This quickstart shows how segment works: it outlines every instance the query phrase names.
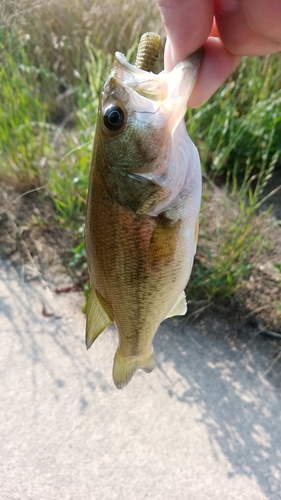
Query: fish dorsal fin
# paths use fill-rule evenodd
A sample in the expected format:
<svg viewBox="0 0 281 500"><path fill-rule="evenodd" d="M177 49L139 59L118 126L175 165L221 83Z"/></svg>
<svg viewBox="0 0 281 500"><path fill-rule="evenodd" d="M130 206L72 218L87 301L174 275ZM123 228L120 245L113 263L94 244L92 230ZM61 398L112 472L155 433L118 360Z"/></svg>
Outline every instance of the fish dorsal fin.
<svg viewBox="0 0 281 500"><path fill-rule="evenodd" d="M118 389L124 388L130 381L134 374L136 370L140 368L149 374L155 367L155 362L153 350L147 355L137 356L131 356L125 357L120 354L119 348L118 347L114 358L113 373L113 379L115 384Z"/></svg>
<svg viewBox="0 0 281 500"><path fill-rule="evenodd" d="M167 318L179 315L183 315L187 312L187 308L185 292L183 291L178 300L173 307L170 312L166 317Z"/></svg>
<svg viewBox="0 0 281 500"><path fill-rule="evenodd" d="M99 294L91 287L88 299L86 315L86 343L87 349L89 349L98 336L111 324L113 320L108 313L111 308L108 303L107 306L105 299L102 298L103 305L98 296ZM107 312L105 309L106 306Z"/></svg>

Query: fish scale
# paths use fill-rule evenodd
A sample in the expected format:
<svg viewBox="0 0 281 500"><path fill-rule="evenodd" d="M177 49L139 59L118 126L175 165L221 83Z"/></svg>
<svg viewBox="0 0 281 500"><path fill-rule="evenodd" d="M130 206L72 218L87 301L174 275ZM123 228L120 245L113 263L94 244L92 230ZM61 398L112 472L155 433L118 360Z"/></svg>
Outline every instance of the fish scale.
<svg viewBox="0 0 281 500"><path fill-rule="evenodd" d="M117 388L123 388L131 379L135 371L140 367L147 372L153 371L155 364L152 342L159 325L165 318L186 312L186 301L184 291L191 272L198 237L198 219L201 195L201 173L198 152L186 132L183 120L187 100L194 86L200 65L202 54L198 54L176 66L172 72L155 75L127 62L122 54L116 53L114 65L101 94L89 185L85 234L86 252L91 284L87 310L86 343L88 349L97 337L113 321L117 327L118 343L113 365L113 379Z"/></svg>

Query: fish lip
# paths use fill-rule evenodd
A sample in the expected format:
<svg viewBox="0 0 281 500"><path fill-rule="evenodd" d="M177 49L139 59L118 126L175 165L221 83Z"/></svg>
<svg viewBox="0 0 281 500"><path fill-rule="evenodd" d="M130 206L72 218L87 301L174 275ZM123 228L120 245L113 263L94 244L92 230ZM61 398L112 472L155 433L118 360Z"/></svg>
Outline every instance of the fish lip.
<svg viewBox="0 0 281 500"><path fill-rule="evenodd" d="M142 75L145 79L146 80L151 78L151 76L156 76L156 74L152 72L144 70L130 63L129 62L126 57L123 53L117 51L116 53L115 51L115 58L117 62L121 65L123 69L127 70L134 74L139 76Z"/></svg>
<svg viewBox="0 0 281 500"><path fill-rule="evenodd" d="M125 55L120 52L115 52L115 57L118 62L126 69L136 74L142 71L145 73L143 70L141 70L132 64L128 62L128 61L125 56Z"/></svg>

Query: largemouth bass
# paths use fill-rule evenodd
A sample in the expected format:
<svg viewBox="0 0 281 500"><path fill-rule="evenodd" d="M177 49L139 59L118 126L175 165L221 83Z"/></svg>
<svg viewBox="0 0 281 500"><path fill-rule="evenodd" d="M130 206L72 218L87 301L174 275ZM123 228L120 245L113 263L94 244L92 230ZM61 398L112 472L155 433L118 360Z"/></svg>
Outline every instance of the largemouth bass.
<svg viewBox="0 0 281 500"><path fill-rule="evenodd" d="M186 314L186 300L184 291L189 279L196 250L198 234L198 219L201 197L201 173L198 152L187 133L183 119L187 101L194 87L203 54L199 51L180 63L169 73L154 74L129 63L121 53L116 51L114 65L101 94L89 185L85 234L87 258L91 284L87 310L86 343L88 349L97 337L114 321L117 328L119 341L113 364L113 379L118 389L126 386L138 368L151 372L155 366L152 342L158 326L167 317Z"/></svg>

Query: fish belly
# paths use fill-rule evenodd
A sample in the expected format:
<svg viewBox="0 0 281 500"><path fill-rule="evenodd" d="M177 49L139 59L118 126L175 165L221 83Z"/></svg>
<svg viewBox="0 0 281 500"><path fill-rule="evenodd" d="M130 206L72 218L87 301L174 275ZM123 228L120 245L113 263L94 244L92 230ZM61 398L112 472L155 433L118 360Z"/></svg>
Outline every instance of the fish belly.
<svg viewBox="0 0 281 500"><path fill-rule="evenodd" d="M161 321L168 315L187 283L192 265L194 253L194 239L191 228L190 234L184 225L184 221L178 221L171 223L160 218L145 216L139 216L117 203L110 195L105 186L101 190L101 182L92 190L96 193L91 202L91 213L88 217L88 230L86 236L86 249L92 248L87 260L92 263L90 267L90 275L92 284L102 297L110 304L118 330L120 338L120 349L123 355L128 356L143 352L150 345L155 332Z"/></svg>

